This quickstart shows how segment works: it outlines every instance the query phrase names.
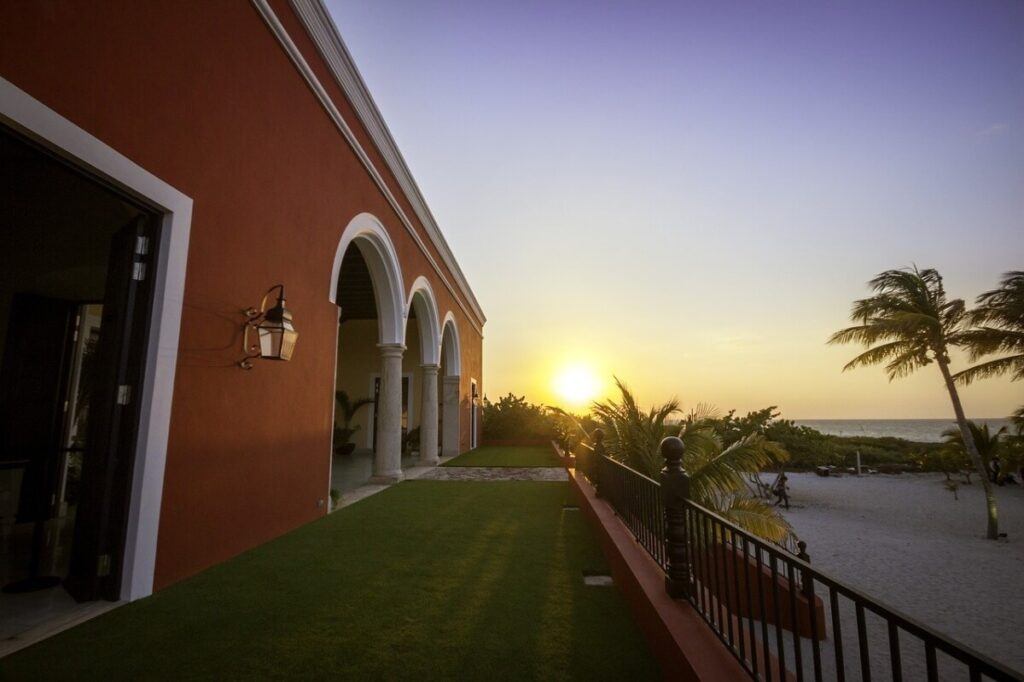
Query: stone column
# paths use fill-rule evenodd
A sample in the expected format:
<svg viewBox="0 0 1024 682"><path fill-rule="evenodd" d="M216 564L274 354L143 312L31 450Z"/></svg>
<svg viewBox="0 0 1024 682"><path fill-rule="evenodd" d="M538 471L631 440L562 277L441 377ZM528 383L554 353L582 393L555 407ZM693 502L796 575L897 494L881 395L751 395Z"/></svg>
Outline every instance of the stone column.
<svg viewBox="0 0 1024 682"><path fill-rule="evenodd" d="M443 416L442 455L446 457L458 455L460 448L460 413L459 404L460 376L445 376L443 380Z"/></svg>
<svg viewBox="0 0 1024 682"><path fill-rule="evenodd" d="M376 422L377 448L375 453L373 482L394 482L402 479L401 460L402 359L405 348L403 344L378 344L381 356L380 379L380 390Z"/></svg>
<svg viewBox="0 0 1024 682"><path fill-rule="evenodd" d="M421 365L422 375L422 389L420 417L419 465L433 466L438 463L438 380L439 365Z"/></svg>

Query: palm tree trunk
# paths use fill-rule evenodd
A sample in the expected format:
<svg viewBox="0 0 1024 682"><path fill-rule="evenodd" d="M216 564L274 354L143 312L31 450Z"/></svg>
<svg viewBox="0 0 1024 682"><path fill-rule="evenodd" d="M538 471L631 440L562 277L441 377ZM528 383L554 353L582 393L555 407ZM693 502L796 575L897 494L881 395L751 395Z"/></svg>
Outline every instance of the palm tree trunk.
<svg viewBox="0 0 1024 682"><path fill-rule="evenodd" d="M988 474L987 464L983 462L966 419L957 389L951 375L946 361L940 358L937 361L951 399L959 429L967 452L981 480L986 497L987 511L987 538L993 540L998 539L998 522L997 507L994 492Z"/></svg>

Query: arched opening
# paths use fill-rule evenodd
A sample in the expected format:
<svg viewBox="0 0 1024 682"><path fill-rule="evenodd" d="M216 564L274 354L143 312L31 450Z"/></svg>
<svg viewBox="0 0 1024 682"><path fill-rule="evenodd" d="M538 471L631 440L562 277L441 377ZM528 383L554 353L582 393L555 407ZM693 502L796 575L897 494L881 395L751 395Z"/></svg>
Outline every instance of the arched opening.
<svg viewBox="0 0 1024 682"><path fill-rule="evenodd" d="M402 376L405 304L400 271L394 249L386 232L377 219L362 213L350 223L340 241L332 275L331 299L339 308L334 406L334 431L330 489L345 493L373 480L388 481L401 479L402 426L411 416L411 377Z"/></svg>
<svg viewBox="0 0 1024 682"><path fill-rule="evenodd" d="M409 307L407 318L406 341L407 350L403 371L411 377L413 390L411 399L413 404L410 427L404 438L405 448L402 466L408 466L414 463L423 466L437 465L439 458L439 383L440 325L435 298L428 280L421 276L413 284L407 299Z"/></svg>
<svg viewBox="0 0 1024 682"><path fill-rule="evenodd" d="M448 312L443 323L440 354L441 398L441 453L444 458L460 454L460 415L461 353L458 331L453 314Z"/></svg>

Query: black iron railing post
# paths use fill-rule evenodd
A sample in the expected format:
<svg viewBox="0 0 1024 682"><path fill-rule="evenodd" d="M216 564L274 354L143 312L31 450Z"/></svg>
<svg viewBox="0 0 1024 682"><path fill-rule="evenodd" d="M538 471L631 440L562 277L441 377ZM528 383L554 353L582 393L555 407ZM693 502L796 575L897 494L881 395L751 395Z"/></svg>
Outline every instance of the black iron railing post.
<svg viewBox="0 0 1024 682"><path fill-rule="evenodd" d="M808 594L812 588L812 578L809 571L805 568L801 568L801 589L804 594ZM807 546L806 542L801 540L797 542L798 550L797 557L806 563L810 563L810 557L806 550Z"/></svg>
<svg viewBox="0 0 1024 682"><path fill-rule="evenodd" d="M591 480L595 490L595 494L598 498L602 497L602 484L601 480L602 460L605 456L605 447L603 443L604 435L602 430L599 428L594 430L592 435L593 441L593 450L591 454L591 459L589 472Z"/></svg>
<svg viewBox="0 0 1024 682"><path fill-rule="evenodd" d="M665 519L665 545L667 565L666 576L666 590L673 599L686 599L690 598L691 586L687 532L686 523L686 504L689 497L690 480L681 463L685 448L682 440L677 437L667 437L660 442L660 452L665 461L660 477Z"/></svg>

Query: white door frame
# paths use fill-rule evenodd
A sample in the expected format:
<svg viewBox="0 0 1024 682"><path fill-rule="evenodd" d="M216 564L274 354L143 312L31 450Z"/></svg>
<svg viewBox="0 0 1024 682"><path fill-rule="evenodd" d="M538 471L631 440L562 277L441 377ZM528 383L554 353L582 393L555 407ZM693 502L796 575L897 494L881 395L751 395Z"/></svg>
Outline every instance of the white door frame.
<svg viewBox="0 0 1024 682"><path fill-rule="evenodd" d="M188 197L0 76L0 123L28 137L90 175L97 177L158 212L161 218L160 240L154 271L154 293L141 391L139 424L131 486L120 598L131 600L150 595L153 590L160 513L177 355L193 201Z"/></svg>

